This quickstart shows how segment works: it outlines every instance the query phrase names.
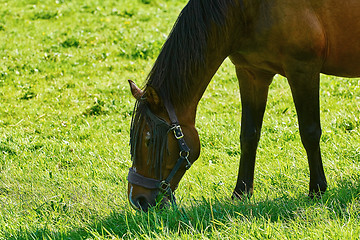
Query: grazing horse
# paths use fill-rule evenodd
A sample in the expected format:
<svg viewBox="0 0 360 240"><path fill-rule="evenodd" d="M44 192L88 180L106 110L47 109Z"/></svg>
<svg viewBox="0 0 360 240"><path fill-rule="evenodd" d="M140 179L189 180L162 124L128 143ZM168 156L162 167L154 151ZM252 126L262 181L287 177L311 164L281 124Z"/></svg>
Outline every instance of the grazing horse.
<svg viewBox="0 0 360 240"><path fill-rule="evenodd" d="M275 74L280 74L288 79L297 113L301 139L307 155L310 172L309 197L318 196L326 190L327 183L323 168L319 144L321 133L319 106L319 87L320 73L349 77L360 77L360 0L354 0L196 0L190 0L181 12L148 77L146 87L142 89L138 88L133 81L129 81L132 94L136 99L131 128L130 141L133 164L128 173L128 196L132 207L146 211L151 206L168 204L175 201L173 193L185 172L199 156L200 145L195 123L197 105L213 76L225 58L229 57L235 66L240 89L242 109L240 142L241 148L240 163L236 185L232 197L241 199L243 195L252 194L256 154L269 87Z"/></svg>

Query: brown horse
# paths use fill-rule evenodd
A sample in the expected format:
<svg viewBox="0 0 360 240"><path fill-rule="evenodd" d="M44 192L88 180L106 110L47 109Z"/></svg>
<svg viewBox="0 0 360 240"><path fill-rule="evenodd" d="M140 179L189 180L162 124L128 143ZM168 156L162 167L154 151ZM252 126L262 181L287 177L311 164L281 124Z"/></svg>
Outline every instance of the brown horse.
<svg viewBox="0 0 360 240"><path fill-rule="evenodd" d="M211 79L225 58L229 57L235 66L240 88L242 108L241 131L241 156L237 181L232 198L242 198L243 194L252 194L256 151L259 139L269 86L275 74L280 74L288 79L296 108L302 142L307 154L310 171L309 197L317 196L326 190L327 183L323 168L319 144L321 133L319 106L319 87L320 73L349 77L360 77L360 0L315 0L190 0L181 13L161 51L148 77L146 88L142 90L129 80L132 93L137 100L134 111L131 129L131 152L133 163L128 175L129 185L128 195L131 205L137 209L147 210L151 206L175 201L173 193L185 172L198 157L200 152L200 146L198 134L195 128L195 120L197 105Z"/></svg>

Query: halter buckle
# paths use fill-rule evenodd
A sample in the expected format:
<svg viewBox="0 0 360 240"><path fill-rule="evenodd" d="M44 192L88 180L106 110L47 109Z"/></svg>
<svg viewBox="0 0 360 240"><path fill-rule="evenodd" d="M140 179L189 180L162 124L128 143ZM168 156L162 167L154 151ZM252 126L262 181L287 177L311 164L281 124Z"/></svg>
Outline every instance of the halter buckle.
<svg viewBox="0 0 360 240"><path fill-rule="evenodd" d="M171 129L173 129L174 135L177 140L178 140L184 137L184 135L180 126L181 125L176 125Z"/></svg>

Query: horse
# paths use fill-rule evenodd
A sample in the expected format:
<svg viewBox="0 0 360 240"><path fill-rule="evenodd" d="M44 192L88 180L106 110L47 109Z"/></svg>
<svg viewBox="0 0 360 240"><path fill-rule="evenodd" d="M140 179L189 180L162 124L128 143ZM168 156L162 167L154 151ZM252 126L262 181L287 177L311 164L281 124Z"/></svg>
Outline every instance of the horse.
<svg viewBox="0 0 360 240"><path fill-rule="evenodd" d="M195 125L197 105L213 76L224 60L229 57L235 67L240 89L240 97L242 109L240 139L240 162L236 185L232 195L232 199L242 199L253 194L254 171L256 155L269 88L275 74L286 77L290 87L297 114L301 139L306 152L310 171L309 196L312 198L321 196L327 189L327 182L323 167L319 143L322 131L320 122L319 97L320 73L345 77L360 77L360 0L316 0L190 0L182 10L159 54L147 78L145 88L140 88L129 79L130 89L136 100L130 130L130 138L132 166L129 170L128 179L128 196L131 206L136 209L146 211L151 207L158 206L163 207L176 202L174 192L184 174L198 158L200 153L200 141Z"/></svg>

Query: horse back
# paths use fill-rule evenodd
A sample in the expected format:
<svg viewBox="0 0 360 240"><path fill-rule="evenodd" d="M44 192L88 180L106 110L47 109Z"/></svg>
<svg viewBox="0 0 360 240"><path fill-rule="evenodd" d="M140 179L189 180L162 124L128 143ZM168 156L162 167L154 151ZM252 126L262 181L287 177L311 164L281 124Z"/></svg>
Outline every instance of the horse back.
<svg viewBox="0 0 360 240"><path fill-rule="evenodd" d="M293 63L316 63L314 68L318 67L317 71L332 75L352 77L360 76L360 1L354 0L346 0L342 1L330 0L319 0L315 1L307 0L269 0L265 1L260 1L254 8L247 17L247 22L251 23L246 27L246 31L241 32L242 36L237 36L239 49L230 56L232 61L236 65L247 67L252 67L275 73L286 75L286 66Z"/></svg>
<svg viewBox="0 0 360 240"><path fill-rule="evenodd" d="M317 6L315 12L321 22L325 33L327 44L327 50L326 57L323 68L323 72L328 74L351 77L360 76L360 1L354 0L345 0L341 1L331 0L324 0L324 7Z"/></svg>

